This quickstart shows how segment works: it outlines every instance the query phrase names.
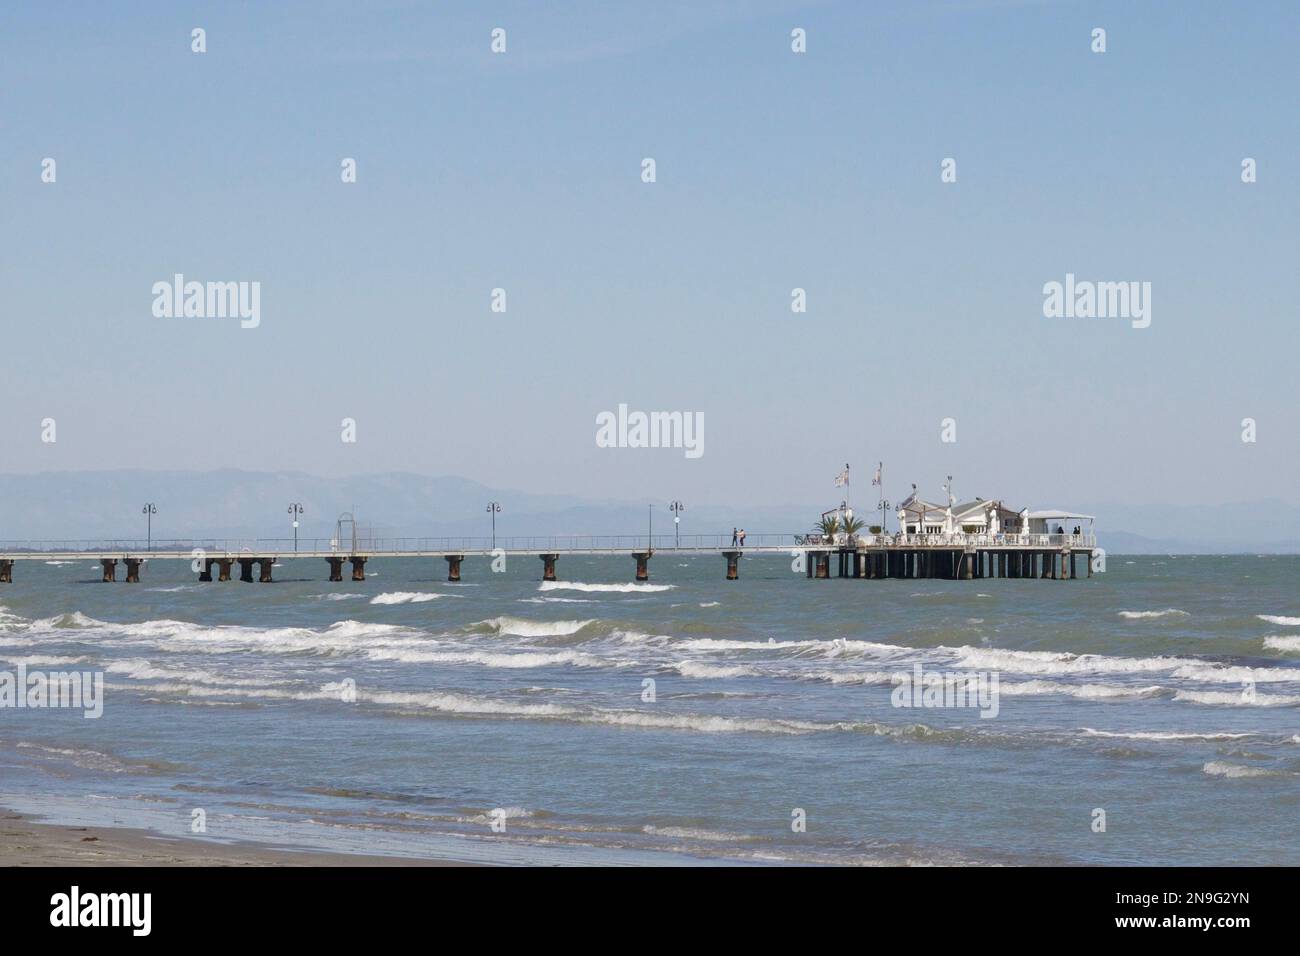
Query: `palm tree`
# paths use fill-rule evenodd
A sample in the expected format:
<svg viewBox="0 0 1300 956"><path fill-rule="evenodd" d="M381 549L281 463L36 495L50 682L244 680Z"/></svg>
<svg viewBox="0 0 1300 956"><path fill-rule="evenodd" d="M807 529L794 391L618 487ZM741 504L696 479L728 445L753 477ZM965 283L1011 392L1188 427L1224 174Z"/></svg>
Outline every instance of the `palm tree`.
<svg viewBox="0 0 1300 956"><path fill-rule="evenodd" d="M846 515L842 523L840 528L845 534L850 544L854 543L855 536L865 527L865 520L859 517Z"/></svg>
<svg viewBox="0 0 1300 956"><path fill-rule="evenodd" d="M840 521L838 515L834 514L830 514L822 517L818 523L814 526L814 530L820 532L824 542L833 543L836 535L841 529Z"/></svg>

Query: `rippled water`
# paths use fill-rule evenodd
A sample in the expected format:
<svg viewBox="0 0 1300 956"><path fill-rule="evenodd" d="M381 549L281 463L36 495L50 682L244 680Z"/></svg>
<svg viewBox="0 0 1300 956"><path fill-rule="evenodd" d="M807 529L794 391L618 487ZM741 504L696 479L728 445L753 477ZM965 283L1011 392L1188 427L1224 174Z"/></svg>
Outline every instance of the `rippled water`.
<svg viewBox="0 0 1300 956"><path fill-rule="evenodd" d="M0 709L0 803L60 820L144 826L189 834L193 809L205 811L208 837L369 852L531 862L692 862L1300 864L1300 613L1298 557L1110 556L1107 573L1086 581L816 581L791 573L788 558L746 558L738 582L725 582L723 559L656 554L649 586L630 585L631 559L561 557L557 584L542 584L536 558L512 558L506 574L490 574L487 559L466 560L463 584L447 584L442 560L372 560L365 583L327 583L325 561L285 561L274 584L198 583L184 562L151 562L140 585L104 584L90 562L18 565L15 584L0 586L0 669L103 670L107 688L103 718L87 721L77 711ZM994 719L971 709L893 707L893 678L919 663L932 670L997 672L1001 699ZM1094 809L1106 811L1106 832L1093 832ZM792 832L794 811L806 813L807 832ZM489 827L499 808L506 832Z"/></svg>

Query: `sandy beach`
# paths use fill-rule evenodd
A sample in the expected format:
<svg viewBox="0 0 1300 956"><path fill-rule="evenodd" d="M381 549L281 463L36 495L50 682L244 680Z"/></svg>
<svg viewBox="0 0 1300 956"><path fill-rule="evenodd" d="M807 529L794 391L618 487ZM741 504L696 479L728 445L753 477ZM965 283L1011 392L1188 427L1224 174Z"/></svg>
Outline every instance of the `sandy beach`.
<svg viewBox="0 0 1300 956"><path fill-rule="evenodd" d="M130 828L66 826L37 823L24 815L0 808L0 867L83 866L89 867L180 866L456 866L474 865L455 862L281 849L246 843L230 844L166 837L144 830Z"/></svg>

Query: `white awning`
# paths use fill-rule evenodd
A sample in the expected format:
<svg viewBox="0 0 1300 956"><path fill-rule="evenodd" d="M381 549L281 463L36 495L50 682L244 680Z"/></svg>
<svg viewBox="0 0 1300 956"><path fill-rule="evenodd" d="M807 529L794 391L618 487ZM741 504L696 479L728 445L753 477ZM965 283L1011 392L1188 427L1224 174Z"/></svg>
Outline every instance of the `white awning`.
<svg viewBox="0 0 1300 956"><path fill-rule="evenodd" d="M1095 516L1068 511L1047 509L1049 510L1030 511L1027 517L1032 520L1036 519L1049 520L1086 520L1091 521L1095 520Z"/></svg>

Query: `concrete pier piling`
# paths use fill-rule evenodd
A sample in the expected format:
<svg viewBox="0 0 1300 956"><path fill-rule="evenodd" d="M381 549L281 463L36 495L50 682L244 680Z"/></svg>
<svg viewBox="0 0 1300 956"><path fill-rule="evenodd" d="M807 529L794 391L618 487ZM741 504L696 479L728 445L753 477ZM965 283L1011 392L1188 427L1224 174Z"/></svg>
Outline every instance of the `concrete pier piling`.
<svg viewBox="0 0 1300 956"><path fill-rule="evenodd" d="M448 582L459 582L461 579L461 564L465 555L445 555L444 557L448 566L448 571L447 578Z"/></svg>
<svg viewBox="0 0 1300 956"><path fill-rule="evenodd" d="M257 562L259 566L259 583L272 583L272 569L276 560L272 558L258 558Z"/></svg>
<svg viewBox="0 0 1300 956"><path fill-rule="evenodd" d="M344 559L341 557L329 557L325 559L330 566L329 581L334 582L342 582L342 567Z"/></svg>
<svg viewBox="0 0 1300 956"><path fill-rule="evenodd" d="M352 566L352 581L365 581L365 565L368 559L366 556L350 556L349 560Z"/></svg>
<svg viewBox="0 0 1300 956"><path fill-rule="evenodd" d="M117 559L101 559L102 577L102 581L107 583L116 581L116 573Z"/></svg>
<svg viewBox="0 0 1300 956"><path fill-rule="evenodd" d="M738 580L739 576L738 565L742 552L735 550L731 550L721 552L727 561L726 580Z"/></svg>
<svg viewBox="0 0 1300 956"><path fill-rule="evenodd" d="M212 568L216 563L216 559L204 559L198 579L201 582L210 582L213 580L212 575Z"/></svg>
<svg viewBox="0 0 1300 956"><path fill-rule="evenodd" d="M237 559L240 566L240 582L253 583L253 574L252 570L255 559L251 558L241 558Z"/></svg>
<svg viewBox="0 0 1300 956"><path fill-rule="evenodd" d="M218 582L230 582L234 561L235 560L226 558L217 560L219 572Z"/></svg>
<svg viewBox="0 0 1300 956"><path fill-rule="evenodd" d="M830 554L826 551L815 552L815 571L814 576L819 579L826 579L830 577L829 569L830 561Z"/></svg>
<svg viewBox="0 0 1300 956"><path fill-rule="evenodd" d="M556 581L556 573L555 566L558 559L559 555L555 553L545 553L539 555L539 559L543 562L543 581Z"/></svg>
<svg viewBox="0 0 1300 956"><path fill-rule="evenodd" d="M140 567L144 559L127 557L123 559L126 566L126 583L139 583L140 579L139 575Z"/></svg>
<svg viewBox="0 0 1300 956"><path fill-rule="evenodd" d="M636 552L632 554L636 563L636 569L635 580L639 582L645 582L649 580L648 567L648 561L652 552Z"/></svg>
<svg viewBox="0 0 1300 956"><path fill-rule="evenodd" d="M10 560L0 560L0 583L12 583L12 574L14 561Z"/></svg>

